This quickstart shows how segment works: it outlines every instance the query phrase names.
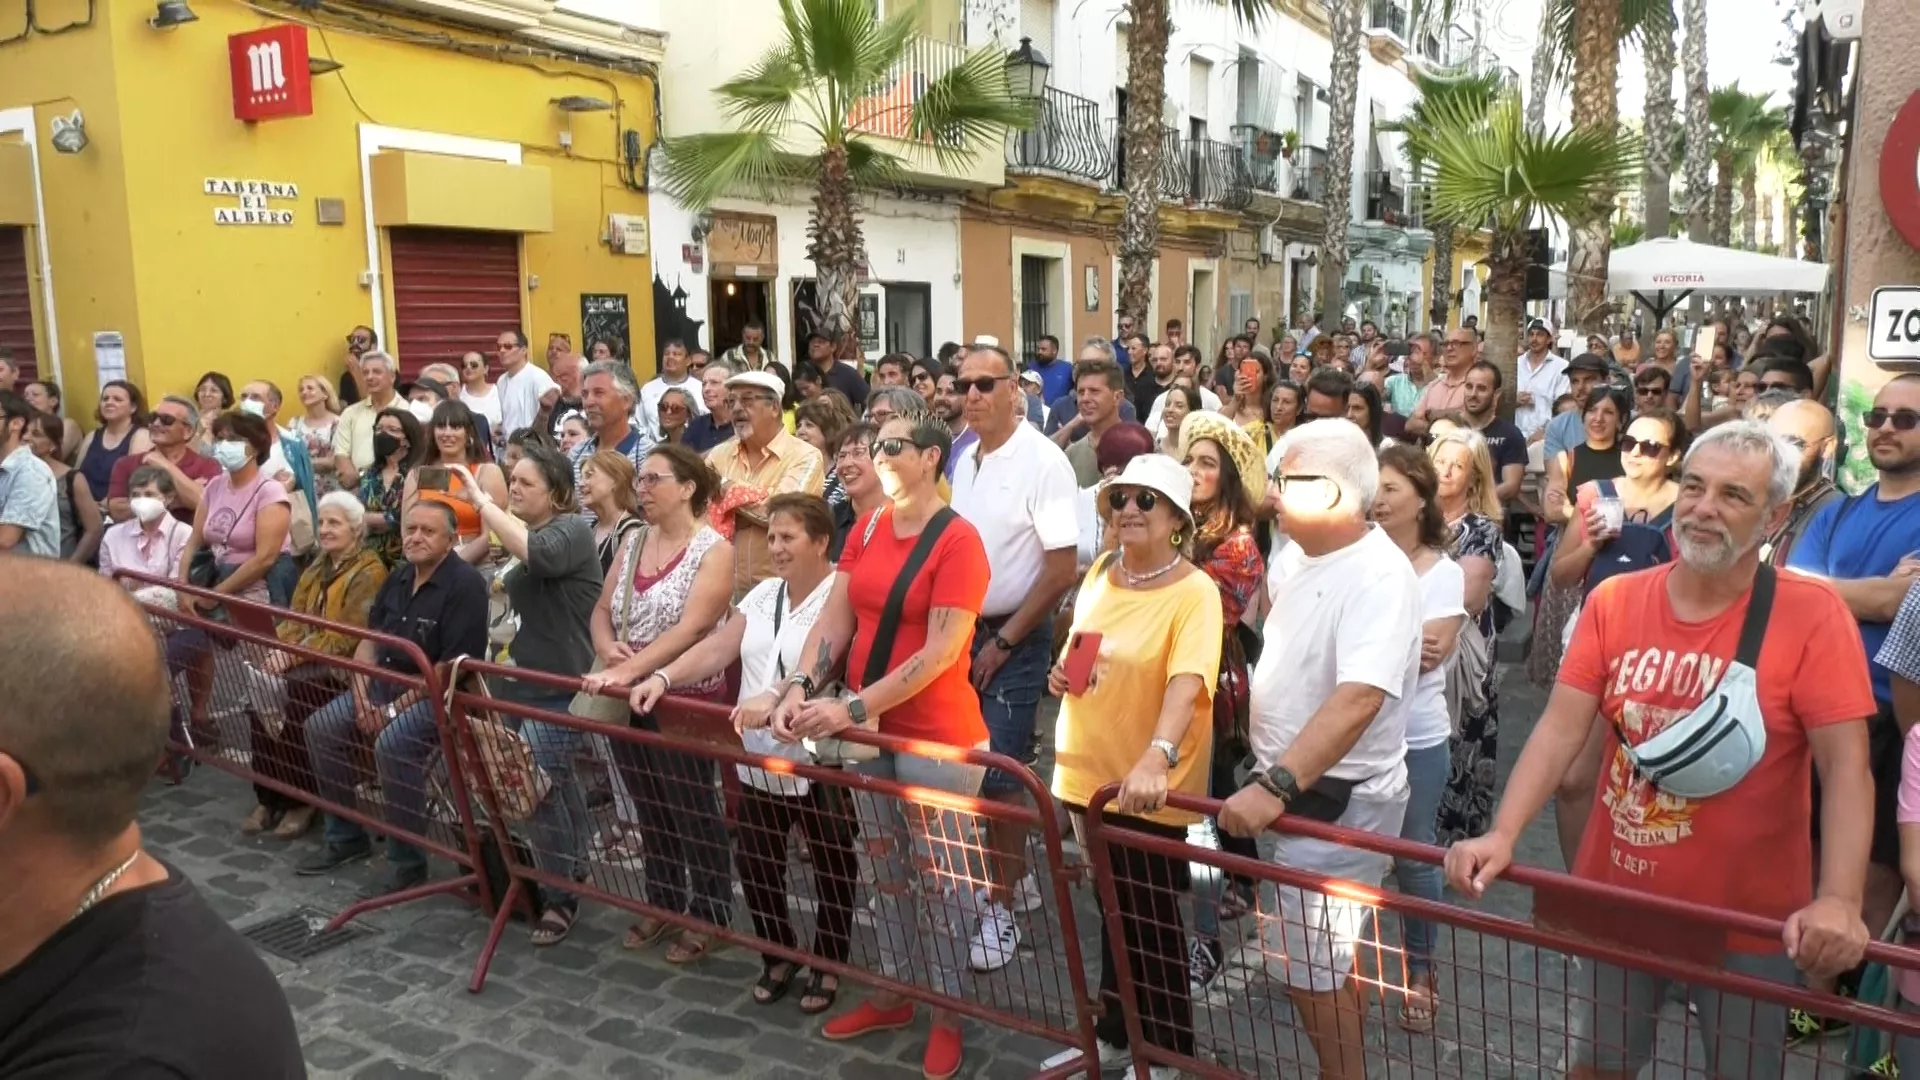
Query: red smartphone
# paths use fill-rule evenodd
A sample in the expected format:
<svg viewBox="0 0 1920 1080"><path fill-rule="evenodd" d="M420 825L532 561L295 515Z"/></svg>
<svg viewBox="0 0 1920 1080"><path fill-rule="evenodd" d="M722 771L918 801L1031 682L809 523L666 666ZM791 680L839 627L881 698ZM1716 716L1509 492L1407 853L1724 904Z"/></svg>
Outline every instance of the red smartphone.
<svg viewBox="0 0 1920 1080"><path fill-rule="evenodd" d="M1262 372L1261 366L1258 360L1250 357L1241 361L1239 365L1239 375L1257 386Z"/></svg>
<svg viewBox="0 0 1920 1080"><path fill-rule="evenodd" d="M1068 682L1069 694L1081 695L1087 692L1091 685L1103 635L1098 632L1080 632L1072 635L1063 665Z"/></svg>

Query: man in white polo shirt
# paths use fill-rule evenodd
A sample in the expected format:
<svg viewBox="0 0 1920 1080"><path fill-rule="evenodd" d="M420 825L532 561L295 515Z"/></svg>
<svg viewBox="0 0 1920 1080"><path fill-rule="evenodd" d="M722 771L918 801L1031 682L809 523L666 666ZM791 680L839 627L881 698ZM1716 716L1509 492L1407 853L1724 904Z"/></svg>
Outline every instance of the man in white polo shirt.
<svg viewBox="0 0 1920 1080"><path fill-rule="evenodd" d="M1017 414L1016 366L1000 347L975 344L967 354L954 384L969 428L979 439L957 459L952 479L952 508L979 531L991 565L991 578L973 640L971 673L995 752L1029 764L1035 759L1035 721L1051 660L1053 611L1077 577L1078 489L1066 453ZM1020 938L1012 914L1039 906L1041 893L1025 875L1026 828L985 821L989 850L989 890L969 959L976 971L996 970L1010 961ZM1002 802L1021 803L1025 790L1012 776L990 769L982 786L982 795Z"/></svg>
<svg viewBox="0 0 1920 1080"><path fill-rule="evenodd" d="M1543 320L1534 320L1526 327L1527 350L1517 359L1516 380L1516 404L1512 422L1528 440L1552 419L1552 406L1559 396L1569 391L1568 362L1551 351L1554 339L1552 328Z"/></svg>
<svg viewBox="0 0 1920 1080"><path fill-rule="evenodd" d="M495 435L502 443L516 431L535 425L544 411L550 409L560 396L560 388L547 371L531 363L527 338L519 329L500 331L495 350L504 370L496 383L495 392L499 400L501 431Z"/></svg>

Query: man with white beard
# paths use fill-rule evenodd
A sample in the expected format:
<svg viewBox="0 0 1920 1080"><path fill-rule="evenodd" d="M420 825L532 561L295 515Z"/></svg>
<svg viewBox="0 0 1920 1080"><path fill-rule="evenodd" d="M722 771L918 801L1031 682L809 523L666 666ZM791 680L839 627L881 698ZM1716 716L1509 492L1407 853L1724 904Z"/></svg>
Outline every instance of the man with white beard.
<svg viewBox="0 0 1920 1080"><path fill-rule="evenodd" d="M1548 704L1520 756L1489 834L1455 844L1445 859L1449 882L1475 898L1511 864L1514 842L1579 754L1598 715L1605 733L1601 778L1572 875L1633 891L1741 912L1785 924L1779 938L1682 930L1628 911L1534 912L1537 917L1596 938L1633 937L1640 948L1786 984L1832 976L1860 962L1868 937L1861 910L1875 813L1866 721L1876 711L1865 655L1846 604L1829 582L1764 566L1758 549L1790 513L1799 452L1754 421L1737 421L1709 429L1685 456L1673 518L1679 553L1671 564L1607 579L1586 600ZM1580 958L1568 973L1571 1075L1635 1075L1650 1057L1668 979ZM1784 1068L1787 1007L1691 987L1712 1075L1779 1078ZM1816 770L1821 781L1819 873L1815 876L1808 792Z"/></svg>

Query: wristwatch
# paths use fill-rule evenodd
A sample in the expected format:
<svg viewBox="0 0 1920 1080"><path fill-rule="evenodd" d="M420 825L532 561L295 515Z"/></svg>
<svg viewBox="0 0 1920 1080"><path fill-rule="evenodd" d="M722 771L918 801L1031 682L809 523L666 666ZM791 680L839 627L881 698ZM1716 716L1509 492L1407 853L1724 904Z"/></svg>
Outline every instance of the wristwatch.
<svg viewBox="0 0 1920 1080"><path fill-rule="evenodd" d="M811 678L804 673L796 672L787 680L790 685L800 687L803 692L803 697L810 698L814 695L815 687Z"/></svg>
<svg viewBox="0 0 1920 1080"><path fill-rule="evenodd" d="M1157 738L1150 741L1149 748L1160 751L1165 758L1167 767L1171 769L1179 764L1180 756L1177 745L1166 739Z"/></svg>
<svg viewBox="0 0 1920 1080"><path fill-rule="evenodd" d="M1282 800L1284 804L1289 804L1300 796L1301 790L1296 777L1283 766L1277 764L1269 770L1256 774L1255 781L1264 789Z"/></svg>
<svg viewBox="0 0 1920 1080"><path fill-rule="evenodd" d="M847 698L845 702L849 717L853 721L854 725L863 727L867 724L869 717L867 707L860 697L856 695Z"/></svg>
<svg viewBox="0 0 1920 1080"><path fill-rule="evenodd" d="M1015 648L1015 643L1010 642L996 630L990 639L995 646L1003 651L1010 652Z"/></svg>

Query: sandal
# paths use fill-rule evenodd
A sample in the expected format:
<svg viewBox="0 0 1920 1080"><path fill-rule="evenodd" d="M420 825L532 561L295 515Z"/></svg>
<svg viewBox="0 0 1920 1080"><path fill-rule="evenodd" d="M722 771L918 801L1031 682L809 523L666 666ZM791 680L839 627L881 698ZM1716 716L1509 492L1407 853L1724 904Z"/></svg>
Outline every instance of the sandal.
<svg viewBox="0 0 1920 1080"><path fill-rule="evenodd" d="M764 1006L776 1003L786 995L799 969L799 965L784 961L780 961L764 968L762 974L753 986L752 997L755 1003ZM775 971L784 967L784 972L776 976Z"/></svg>
<svg viewBox="0 0 1920 1080"><path fill-rule="evenodd" d="M1399 1015L1399 1024L1402 1029L1413 1033L1422 1034L1431 1032L1434 1028L1439 998L1433 971L1410 977Z"/></svg>
<svg viewBox="0 0 1920 1080"><path fill-rule="evenodd" d="M803 993L799 1001L799 1008L802 1013L812 1015L823 1013L834 1007L839 986L837 976L831 973L815 970L811 970ZM826 986L826 980L832 980L834 985Z"/></svg>
<svg viewBox="0 0 1920 1080"><path fill-rule="evenodd" d="M1255 899L1251 886L1247 883L1239 881L1231 881L1223 891L1217 909L1219 919L1230 922L1244 917L1255 908Z"/></svg>
<svg viewBox="0 0 1920 1080"><path fill-rule="evenodd" d="M544 910L530 936L530 944L535 947L546 947L559 944L567 937L578 916L578 906L550 905Z"/></svg>
<svg viewBox="0 0 1920 1080"><path fill-rule="evenodd" d="M622 944L624 950L637 950L647 948L658 942L672 930L672 924L665 921L649 917L629 927Z"/></svg>
<svg viewBox="0 0 1920 1080"><path fill-rule="evenodd" d="M683 931L668 948L663 957L670 964L682 965L691 963L717 948L717 939L715 935L693 931Z"/></svg>

